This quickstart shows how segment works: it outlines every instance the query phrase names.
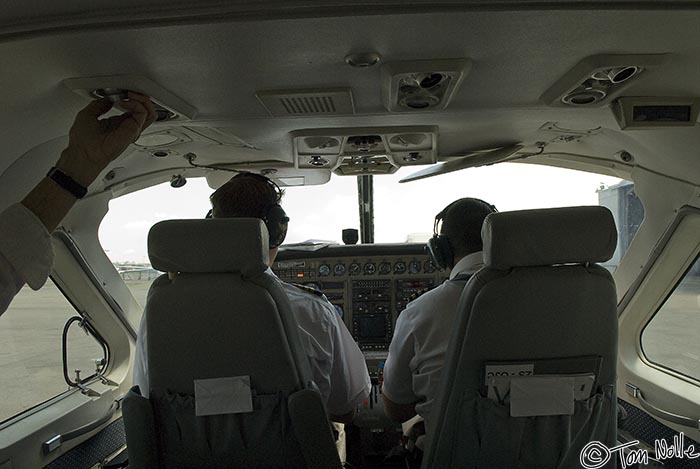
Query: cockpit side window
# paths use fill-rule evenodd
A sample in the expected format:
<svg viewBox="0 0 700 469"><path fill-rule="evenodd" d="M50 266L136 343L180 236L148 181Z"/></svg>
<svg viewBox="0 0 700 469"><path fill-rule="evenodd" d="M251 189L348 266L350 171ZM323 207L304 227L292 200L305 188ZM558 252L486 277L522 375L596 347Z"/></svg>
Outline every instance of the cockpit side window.
<svg viewBox="0 0 700 469"><path fill-rule="evenodd" d="M642 350L649 361L700 381L700 343L697 339L697 332L700 328L700 256L698 256L682 278L644 329L641 338Z"/></svg>
<svg viewBox="0 0 700 469"><path fill-rule="evenodd" d="M62 337L64 326L69 318L80 315L50 278L40 290L34 291L25 285L13 300L8 309L0 318L0 377L0 423L29 410L69 390L64 377L62 362ZM81 332L68 334L67 339L70 379L75 379L75 370L79 370L81 380L95 373L96 361L105 360L105 351L95 338Z"/></svg>

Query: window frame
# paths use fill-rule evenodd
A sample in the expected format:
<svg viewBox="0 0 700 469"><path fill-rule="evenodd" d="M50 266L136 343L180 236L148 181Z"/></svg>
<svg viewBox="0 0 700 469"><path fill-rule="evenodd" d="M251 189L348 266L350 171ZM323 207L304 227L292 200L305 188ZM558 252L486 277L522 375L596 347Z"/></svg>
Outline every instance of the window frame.
<svg viewBox="0 0 700 469"><path fill-rule="evenodd" d="M58 229L52 234L52 238L62 243L68 250L80 268L91 281L93 285L129 331L133 331L121 312L121 309L111 296L104 289L70 235L62 229ZM105 363L102 373L103 377L108 373L112 364L112 354L108 343L92 322L92 319L88 313L79 309L76 302L68 292L55 269L48 277L51 281L74 310L74 314L80 317L89 324L89 329L94 332L92 336L104 352ZM65 366L64 361L66 357L62 355L62 363L61 374L64 382L68 389L52 397L42 401L12 416L0 421L0 431L51 406L56 403L76 393L82 393L81 389L70 385L66 382L64 370ZM99 380L97 373L93 373L80 382L88 387Z"/></svg>
<svg viewBox="0 0 700 469"><path fill-rule="evenodd" d="M663 288L663 294L658 296L653 305L644 314L644 319L637 324L634 340L638 359L648 367L663 374L668 378L675 378L700 389L700 378L694 378L653 361L649 359L643 351L642 342L643 332L669 298L700 256L700 241L695 245L691 245L684 251L673 245L686 229L685 223L700 223L700 208L687 205L678 210L673 220L654 247L647 261L642 267L634 282L630 286L618 304L618 316L622 322L628 321L623 316L630 305L636 306L638 298L647 294L648 282L653 281L658 277L671 277L671 281ZM674 273L659 272L659 269L667 269L667 256L670 251L670 256L685 257L684 261L678 264ZM619 361L625 353L620 348L619 353ZM689 217L694 220L689 221Z"/></svg>
<svg viewBox="0 0 700 469"><path fill-rule="evenodd" d="M644 359L649 363L659 368L682 376L689 380L695 381L700 385L700 376L693 376L673 368L660 362L654 360L644 351L643 337L645 332L666 304L670 297L675 293L682 282L686 279L688 274L700 260L700 247L696 247L693 259L683 270L681 275L667 292L663 299L655 309L641 328L639 335L639 349Z"/></svg>

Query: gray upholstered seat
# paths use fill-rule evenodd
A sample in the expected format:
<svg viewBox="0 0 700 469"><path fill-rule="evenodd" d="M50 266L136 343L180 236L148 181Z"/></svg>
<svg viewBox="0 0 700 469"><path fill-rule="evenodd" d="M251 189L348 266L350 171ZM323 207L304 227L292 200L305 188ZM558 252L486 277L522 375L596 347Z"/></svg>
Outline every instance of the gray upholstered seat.
<svg viewBox="0 0 700 469"><path fill-rule="evenodd" d="M317 468L340 467L328 421L319 395L311 382L308 360L302 348L297 324L291 311L289 301L275 278L266 274L268 255L268 233L260 219L175 220L158 223L149 232L149 255L154 268L171 274L159 276L150 288L146 305L147 347L150 396L145 400L134 387L123 403L131 468L211 467L313 467Z"/></svg>
<svg viewBox="0 0 700 469"><path fill-rule="evenodd" d="M615 285L609 272L594 263L609 260L615 249L617 237L613 218L608 210L599 206L493 213L485 221L483 228L485 267L472 277L465 288L459 304L459 320L451 339L436 402L435 416L428 430L429 442L422 467L439 468L555 468L579 467L580 450L594 439L612 447L616 441L616 403L617 322ZM590 394L582 387L592 374L596 376ZM499 374L540 376L487 378Z"/></svg>

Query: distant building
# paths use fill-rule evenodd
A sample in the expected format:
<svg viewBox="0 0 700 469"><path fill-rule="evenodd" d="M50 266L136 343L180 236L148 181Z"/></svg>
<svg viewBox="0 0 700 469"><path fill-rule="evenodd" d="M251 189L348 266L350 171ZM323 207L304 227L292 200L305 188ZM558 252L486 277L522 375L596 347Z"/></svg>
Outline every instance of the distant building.
<svg viewBox="0 0 700 469"><path fill-rule="evenodd" d="M120 263L114 263L113 265L124 281L152 281L162 273L153 269L150 264Z"/></svg>
<svg viewBox="0 0 700 469"><path fill-rule="evenodd" d="M609 209L613 214L617 227L618 237L616 250L612 258L607 262L604 265L612 270L618 266L622 257L627 250L638 230L644 218L644 208L640 200L634 191L634 184L630 181L623 181L615 185L601 188L597 192L600 205Z"/></svg>
<svg viewBox="0 0 700 469"><path fill-rule="evenodd" d="M433 234L431 233L409 233L407 236L406 242L409 243L427 243L427 241L431 238Z"/></svg>

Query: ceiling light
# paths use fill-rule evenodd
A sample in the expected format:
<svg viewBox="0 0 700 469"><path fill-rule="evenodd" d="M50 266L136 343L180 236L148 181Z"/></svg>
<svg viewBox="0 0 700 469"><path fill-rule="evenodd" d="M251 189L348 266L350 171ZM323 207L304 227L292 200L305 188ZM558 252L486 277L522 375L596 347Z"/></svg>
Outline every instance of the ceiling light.
<svg viewBox="0 0 700 469"><path fill-rule="evenodd" d="M353 67L362 68L369 67L377 64L381 61L381 57L378 53L374 52L367 52L365 53L355 53L347 55L345 58L346 63Z"/></svg>
<svg viewBox="0 0 700 469"><path fill-rule="evenodd" d="M310 165L318 167L322 166L326 166L329 162L329 160L322 157L318 155L314 155L310 158L309 163Z"/></svg>
<svg viewBox="0 0 700 469"><path fill-rule="evenodd" d="M134 142L136 146L145 147L156 147L170 145L180 140L180 136L170 133L163 132L161 133L154 133L150 134L142 135Z"/></svg>
<svg viewBox="0 0 700 469"><path fill-rule="evenodd" d="M389 111L397 112L444 109L451 101L471 66L471 61L467 59L448 59L444 60L425 60L410 62L399 62L382 64L382 98L384 105Z"/></svg>

